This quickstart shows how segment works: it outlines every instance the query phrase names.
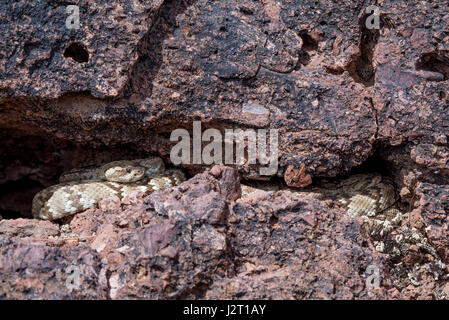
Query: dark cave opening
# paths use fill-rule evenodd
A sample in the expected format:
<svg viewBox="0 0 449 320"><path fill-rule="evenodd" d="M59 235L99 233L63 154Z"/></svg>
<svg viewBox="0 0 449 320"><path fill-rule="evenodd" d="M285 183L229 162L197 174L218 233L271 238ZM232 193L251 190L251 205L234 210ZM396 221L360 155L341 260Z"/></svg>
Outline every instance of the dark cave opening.
<svg viewBox="0 0 449 320"><path fill-rule="evenodd" d="M89 54L86 48L82 43L78 42L72 42L64 51L64 57L69 58L71 58L80 63L83 63L88 62L89 58Z"/></svg>
<svg viewBox="0 0 449 320"><path fill-rule="evenodd" d="M449 59L443 55L436 52L422 54L416 63L416 70L420 70L436 72L443 74L445 80L449 80Z"/></svg>
<svg viewBox="0 0 449 320"><path fill-rule="evenodd" d="M135 146L128 144L112 146L97 144L81 144L47 135L31 135L23 131L2 129L0 133L0 152L2 156L0 160L0 216L4 219L31 218L31 206L33 198L37 193L45 188L59 183L59 176L64 172L76 168L80 168L102 164L118 160L143 158L149 155L136 150Z"/></svg>
<svg viewBox="0 0 449 320"><path fill-rule="evenodd" d="M0 185L0 216L5 219L27 218L31 217L31 213L30 209L32 200L35 194L43 188L42 184L36 181L27 178L23 178L19 180L8 182L4 184Z"/></svg>
<svg viewBox="0 0 449 320"><path fill-rule="evenodd" d="M378 173L384 176L391 177L393 176L394 169L391 164L386 161L381 157L380 152L380 148L374 151L372 155L367 158L361 165L355 167L350 171L350 175L369 173Z"/></svg>

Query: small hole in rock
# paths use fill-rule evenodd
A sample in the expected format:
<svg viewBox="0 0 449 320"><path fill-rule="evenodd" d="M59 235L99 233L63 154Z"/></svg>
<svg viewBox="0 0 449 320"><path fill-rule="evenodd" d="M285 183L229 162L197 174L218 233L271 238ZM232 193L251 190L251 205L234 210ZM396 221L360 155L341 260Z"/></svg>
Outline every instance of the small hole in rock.
<svg viewBox="0 0 449 320"><path fill-rule="evenodd" d="M355 82L362 84L367 87L372 87L374 84L376 70L373 63L373 59L374 51L378 41L379 35L379 31L376 29L371 30L366 28L366 21L369 15L365 15L359 20L360 37L359 41L360 55L351 62L347 68L349 75L353 78Z"/></svg>
<svg viewBox="0 0 449 320"><path fill-rule="evenodd" d="M421 70L441 73L444 77L444 81L445 80L449 79L449 59L445 56L441 55L437 52L430 53L422 54L416 63L416 70Z"/></svg>
<svg viewBox="0 0 449 320"><path fill-rule="evenodd" d="M30 207L34 195L44 187L38 182L25 178L20 179L20 180L9 182L0 185L0 214L4 219L29 218L31 217Z"/></svg>
<svg viewBox="0 0 449 320"><path fill-rule="evenodd" d="M80 63L83 63L88 62L89 56L88 52L84 45L78 42L73 42L75 43L71 43L65 50L64 53L64 57L69 58L71 58Z"/></svg>
<svg viewBox="0 0 449 320"><path fill-rule="evenodd" d="M358 174L371 173L375 172L380 174L384 176L392 177L393 169L394 169L388 161L384 160L380 153L380 146L375 146L375 150L374 153L359 166L355 167L351 170L351 175Z"/></svg>
<svg viewBox="0 0 449 320"><path fill-rule="evenodd" d="M242 6L241 8L240 6L240 12L246 15L252 15L253 13L253 12L250 8Z"/></svg>
<svg viewBox="0 0 449 320"><path fill-rule="evenodd" d="M311 51L315 51L318 50L318 43L309 35L307 31L303 30L299 32L299 36L302 38L303 42L303 50L307 51L307 52Z"/></svg>
<svg viewBox="0 0 449 320"><path fill-rule="evenodd" d="M271 227L276 228L278 225L279 218L277 216L273 215L271 215L269 222Z"/></svg>

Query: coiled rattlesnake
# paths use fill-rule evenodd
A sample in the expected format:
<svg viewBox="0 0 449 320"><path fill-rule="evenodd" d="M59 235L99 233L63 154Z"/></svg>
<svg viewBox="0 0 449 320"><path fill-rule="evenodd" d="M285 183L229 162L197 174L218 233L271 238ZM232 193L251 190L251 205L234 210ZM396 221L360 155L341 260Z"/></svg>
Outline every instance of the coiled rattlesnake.
<svg viewBox="0 0 449 320"><path fill-rule="evenodd" d="M185 180L184 174L178 170L166 170L162 159L155 157L130 161L126 160L113 162L97 167L82 169L76 169L63 174L60 178L60 184L49 187L41 191L33 197L32 208L33 217L48 220L56 220L88 209L104 199L115 196L122 198L136 191L141 191L147 193L172 187L178 185Z"/></svg>
<svg viewBox="0 0 449 320"><path fill-rule="evenodd" d="M184 174L178 170L166 170L162 159L155 157L130 161L126 160L111 162L98 167L77 169L64 173L60 178L60 184L46 188L34 196L32 207L33 217L48 220L54 220L86 210L95 205L103 199L116 196L121 199L135 191L140 191L148 193L178 185L185 180ZM396 224L396 220L401 219L401 214L396 205L398 197L395 191L393 181L378 174L361 174L331 182L323 183L317 188L304 191L314 197L322 200L329 199L335 200L346 209L348 215L366 217L383 224L382 226L371 226L375 229L389 229L388 224Z"/></svg>
<svg viewBox="0 0 449 320"><path fill-rule="evenodd" d="M335 182L327 182L322 184L318 190L318 198L325 199L330 199L338 202L340 206L344 208L349 216L354 217L358 216L363 218L365 222L365 226L369 234L376 239L382 238L400 224L402 219L402 209L399 202L399 195L397 194L393 180L389 178L376 173L368 174L357 174Z"/></svg>
<svg viewBox="0 0 449 320"><path fill-rule="evenodd" d="M290 192L304 194L320 200L332 200L345 210L348 215L352 217L361 217L365 220L368 231L372 236L382 237L390 231L401 222L402 216L402 208L399 207L399 197L395 189L394 182L389 178L376 173L368 173L366 174L358 174L345 178L332 181L323 181L316 186L300 190L294 189L289 189ZM248 195L261 189L243 186L242 190L244 195ZM272 187L268 191L275 191Z"/></svg>

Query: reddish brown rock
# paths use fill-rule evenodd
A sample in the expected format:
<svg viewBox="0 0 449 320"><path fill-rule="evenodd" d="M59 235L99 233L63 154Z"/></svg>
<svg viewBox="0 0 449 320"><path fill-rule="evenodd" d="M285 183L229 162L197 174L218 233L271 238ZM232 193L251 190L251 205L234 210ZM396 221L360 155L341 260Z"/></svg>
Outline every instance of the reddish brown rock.
<svg viewBox="0 0 449 320"><path fill-rule="evenodd" d="M16 237L23 238L30 237L37 238L48 239L48 237L57 236L60 234L59 226L48 221L37 220L31 219L20 219L8 220L10 219L0 221L0 235L7 237Z"/></svg>
<svg viewBox="0 0 449 320"><path fill-rule="evenodd" d="M284 179L287 185L289 186L301 188L305 187L311 184L312 180L311 176L306 173L306 168L304 164L302 164L300 169L295 169L295 167L291 165L287 168L284 175Z"/></svg>
<svg viewBox="0 0 449 320"><path fill-rule="evenodd" d="M412 263L426 263L434 258L412 246L403 258L405 267L396 271L405 282L384 284L379 292L366 292L360 271L380 255L365 245L357 224L319 202L282 193L269 193L273 200L254 197L237 201L230 216L229 207L241 194L236 171L219 166L168 192L156 193L147 198L141 194L126 198L122 203L109 199L102 202L100 208L89 210L66 220L69 230L31 221L8 222L9 218L28 217L32 196L42 188L57 183L58 174L68 169L156 153L168 160L171 148L170 133L176 128L192 129L193 120L202 120L203 129L279 129L279 167L276 174L292 186L306 186L319 177L331 178L355 171L380 171L393 177L408 208L408 223L427 236L445 262L447 258L447 188L449 184L448 113L449 46L447 2L378 1L381 13L381 30L365 29L366 5L356 1L331 2L301 1L204 0L119 2L79 1L81 28L76 31L65 28L65 8L47 0L21 1L0 4L0 38L10 45L0 50L0 213L3 218L0 233L8 239L1 251L14 259L25 250L38 250L38 255L63 256L61 264L49 263L57 271L84 252L107 260L109 298L286 297L347 298L447 298L445 280L439 280L437 291L432 269L412 273ZM68 297L51 279L48 291L38 282L30 296ZM243 177L262 179L257 165L236 165ZM26 276L17 288L7 286L11 297L21 297L29 288ZM93 284L84 297L104 297L103 285ZM22 279L22 269L7 268L3 278ZM23 262L37 280L45 270L30 265L32 257ZM19 242L52 235L57 240L39 240L39 245ZM203 170L202 165L184 165L192 174ZM381 262L384 279L393 268ZM303 255L292 249L291 243L297 244Z"/></svg>
<svg viewBox="0 0 449 320"><path fill-rule="evenodd" d="M105 271L99 257L93 250L84 247L64 248L49 247L41 244L28 244L0 235L0 280L2 284L0 288L0 297L6 299L107 299L107 283Z"/></svg>
<svg viewBox="0 0 449 320"><path fill-rule="evenodd" d="M110 147L131 144L138 150L162 154L167 160L172 145L166 135L176 128L191 129L193 120L202 119L203 128L212 127L222 130L236 128L267 128L279 130L279 177L290 164L299 170L304 163L310 177L321 176L331 177L345 173L364 162L372 151L376 130L375 116L370 100L370 92L361 84L354 82L350 73L359 53L356 39L359 33L359 12L362 8L352 3L328 7L324 3L282 2L255 3L230 0L217 2L201 1L166 1L159 11L159 21L147 34L161 1L147 1L135 7L123 5L106 16L108 5L97 11L81 2L83 17L91 24L84 25L79 35L91 52L91 58L71 85L56 88L72 78L58 62L66 60L55 47L55 38L63 41L71 32L42 34L41 42L56 54L50 68L43 64L33 72L37 76L45 72L50 73L48 90L38 90L33 93L35 100L17 99L24 90L29 97L30 85L14 80L22 76L21 69L8 69L7 79L11 84L0 102L4 111L0 117L0 126L19 129L26 135L32 134L84 144L96 149L104 143ZM239 169L244 176L260 178L258 167L242 165ZM94 27L109 20L115 21L109 29L99 31ZM47 11L46 2L42 0L35 5L35 10ZM116 49L105 48L111 40L119 37ZM63 21L61 8L52 8L55 17ZM105 54L112 57L107 63L99 64ZM4 37L12 37L14 23ZM48 27L56 27L56 23L49 19ZM61 92L82 92L78 94L69 94L61 96ZM186 166L196 173L199 166ZM330 12L325 17L312 12ZM27 176L27 171L16 173L21 177ZM115 100L99 99L113 95ZM63 158L56 160L61 169ZM23 0L24 8L32 6ZM125 18L116 18L129 12ZM30 21L32 26L40 21ZM13 164L5 163L5 169ZM46 162L38 160L41 166Z"/></svg>
<svg viewBox="0 0 449 320"><path fill-rule="evenodd" d="M433 244L443 260L447 263L449 262L449 187L422 183L415 191L418 199L417 204L418 208L413 211L421 216L426 232L429 241Z"/></svg>
<svg viewBox="0 0 449 320"><path fill-rule="evenodd" d="M68 4L45 0L33 1L22 0L12 3L1 4L0 9L2 34L1 41L9 44L1 54L0 67L0 97L23 97L58 98L65 94L73 92L88 92L96 97L115 97L121 93L128 80L129 73L139 57L136 48L154 23L159 8L163 1L159 0L148 0L137 2L80 1L76 2L79 12L79 28L67 28L66 23L71 14L67 10Z"/></svg>
<svg viewBox="0 0 449 320"><path fill-rule="evenodd" d="M387 297L389 276L386 261L380 254L374 252L362 232L360 221L349 219L342 211L329 209L325 204L306 196L285 191L273 192L261 192L237 201L232 208L230 219L230 235L237 275L233 278L216 281L206 294L208 298L246 299L363 299ZM369 290L366 286L366 271L369 266L376 266L380 272L381 289Z"/></svg>
<svg viewBox="0 0 449 320"><path fill-rule="evenodd" d="M361 230L359 221L351 221L342 211L330 209L325 204L310 198L285 191L259 193L234 201L241 192L237 170L216 165L212 170L196 176L177 187L145 196L140 194L130 203L105 210L91 209L68 218L59 229L55 223L30 220L2 220L0 226L2 231L1 266L1 279L21 279L18 283L11 280L1 293L7 298L81 298L146 299L201 298L339 298L384 298L389 285L385 259L373 251ZM82 279L86 292L68 293L63 272L71 263L89 270ZM366 290L365 268L374 264L381 270L382 287L373 291ZM33 227L40 226L41 233L32 232ZM22 252L28 252L29 256L18 259ZM237 291L227 290L229 286L241 288ZM35 290L27 289L33 281Z"/></svg>

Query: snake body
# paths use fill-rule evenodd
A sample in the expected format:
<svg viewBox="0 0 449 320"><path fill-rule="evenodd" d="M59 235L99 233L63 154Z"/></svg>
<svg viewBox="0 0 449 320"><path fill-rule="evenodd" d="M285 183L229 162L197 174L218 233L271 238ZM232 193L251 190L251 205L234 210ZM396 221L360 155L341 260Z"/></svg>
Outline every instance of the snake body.
<svg viewBox="0 0 449 320"><path fill-rule="evenodd" d="M330 181L322 181L313 187L300 190L294 189L288 190L291 192L304 194L320 200L331 200L339 205L351 217L361 217L365 220L368 231L371 235L378 237L382 237L399 224L402 218L402 211L398 204L399 197L395 189L395 185L392 179L376 173L370 173L366 174L359 174L353 175L347 178L337 179ZM242 193L246 196L257 191L264 191L264 190L246 186L243 186ZM276 191L278 188L268 188L268 191Z"/></svg>
<svg viewBox="0 0 449 320"><path fill-rule="evenodd" d="M365 227L367 231L373 238L378 240L383 238L388 234L396 227L400 225L402 218L402 210L393 180L389 178L376 173L368 174L357 174L341 180L323 183L317 190L321 199L329 199L337 202L344 209L349 216L353 217L357 216L363 218Z"/></svg>
<svg viewBox="0 0 449 320"><path fill-rule="evenodd" d="M33 199L32 210L33 217L48 220L56 220L88 209L98 204L101 200L115 196L121 199L130 194L137 191L148 193L178 185L186 179L180 170L166 170L162 159L154 157L144 159L115 161L99 166L72 170L61 175L59 184L47 188L38 193ZM304 191L310 195L321 200L330 199L336 201L343 207L350 216L359 216L382 221L395 221L400 214L396 204L398 197L392 180L379 174L357 174L348 178L319 183L317 187Z"/></svg>
<svg viewBox="0 0 449 320"><path fill-rule="evenodd" d="M184 174L178 170L166 170L162 159L155 157L130 161L126 160L111 162L101 166L81 169L75 169L61 175L59 184L47 188L37 193L33 199L32 208L33 217L46 220L56 220L88 209L98 204L101 200L112 197L117 197L121 199L130 194L137 191L148 193L178 185L185 180Z"/></svg>

